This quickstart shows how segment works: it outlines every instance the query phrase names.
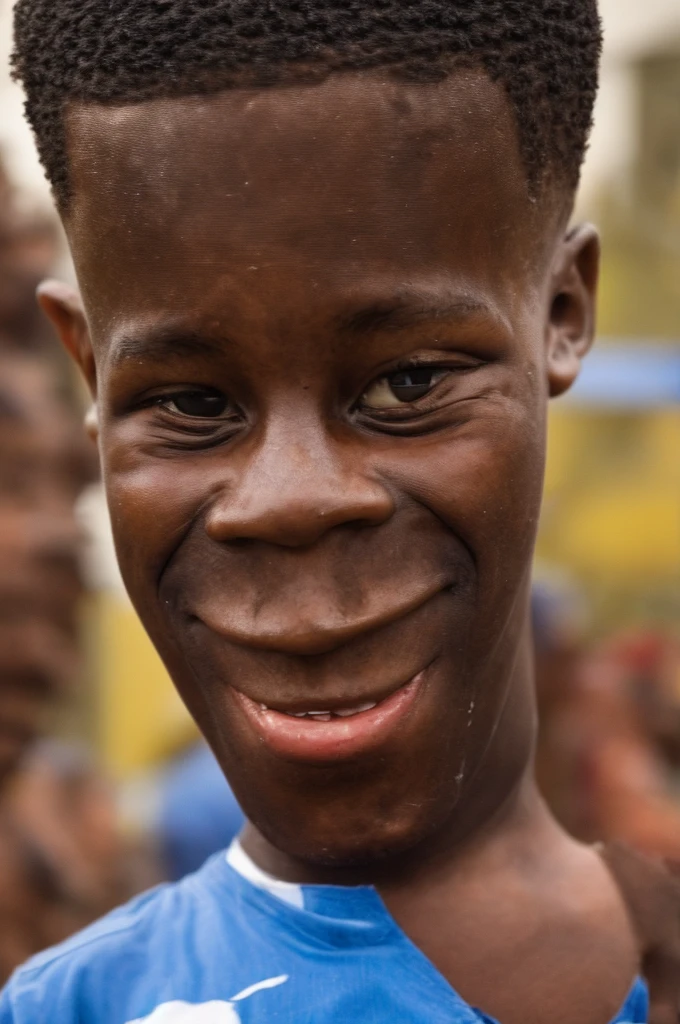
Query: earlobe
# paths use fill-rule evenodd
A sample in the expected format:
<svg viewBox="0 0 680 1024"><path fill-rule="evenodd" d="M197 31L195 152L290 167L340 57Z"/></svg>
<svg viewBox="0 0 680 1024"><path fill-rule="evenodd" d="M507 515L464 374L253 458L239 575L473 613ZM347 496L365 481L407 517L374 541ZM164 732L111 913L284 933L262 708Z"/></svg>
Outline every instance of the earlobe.
<svg viewBox="0 0 680 1024"><path fill-rule="evenodd" d="M98 443L99 431L99 423L97 403L94 400L86 412L84 419L84 425L87 436L96 444Z"/></svg>
<svg viewBox="0 0 680 1024"><path fill-rule="evenodd" d="M550 306L546 338L547 370L550 397L556 397L567 391L577 378L583 360L594 340L596 320L596 301L599 272L600 248L599 235L593 225L583 225L571 230L560 244L551 275Z"/></svg>
<svg viewBox="0 0 680 1024"><path fill-rule="evenodd" d="M66 284L53 280L46 280L37 288L37 299L43 311L51 322L65 348L80 368L92 395L96 398L97 389L96 370L90 335L80 296L77 290Z"/></svg>

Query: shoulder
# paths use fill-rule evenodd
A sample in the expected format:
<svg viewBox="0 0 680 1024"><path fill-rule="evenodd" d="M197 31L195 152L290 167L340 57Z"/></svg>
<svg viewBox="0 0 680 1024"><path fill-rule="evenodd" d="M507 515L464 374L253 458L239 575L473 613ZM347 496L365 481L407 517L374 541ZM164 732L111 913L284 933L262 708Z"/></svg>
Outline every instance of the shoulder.
<svg viewBox="0 0 680 1024"><path fill-rule="evenodd" d="M111 1006L127 1001L134 990L172 971L173 961L186 959L183 952L194 945L197 930L213 930L216 926L215 903L228 904L229 886L225 885L219 900L213 898L217 858L213 858L203 869L177 883L160 886L141 895L63 943L35 956L15 972L0 997L0 1024L26 1024L39 1020L59 1020L60 1024L93 1019L87 1008L105 1001Z"/></svg>
<svg viewBox="0 0 680 1024"><path fill-rule="evenodd" d="M167 905L173 901L173 887L163 885L148 891L113 911L67 940L36 955L15 973L15 977L19 978L42 972L64 961L70 962L108 951L114 951L118 945L129 940L130 934L145 928L151 920L162 914Z"/></svg>

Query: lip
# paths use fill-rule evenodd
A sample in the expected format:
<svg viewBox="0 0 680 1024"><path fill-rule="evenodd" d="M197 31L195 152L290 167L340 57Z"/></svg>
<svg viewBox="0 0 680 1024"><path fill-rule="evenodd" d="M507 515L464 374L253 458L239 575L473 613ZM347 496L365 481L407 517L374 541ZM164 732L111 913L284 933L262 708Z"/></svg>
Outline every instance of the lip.
<svg viewBox="0 0 680 1024"><path fill-rule="evenodd" d="M341 618L337 621L319 621L315 612L293 622L276 618L265 628L255 632L251 622L245 623L236 620L226 621L211 611L199 609L192 615L215 635L239 646L295 656L308 656L328 653L364 635L375 632L398 622L427 604L434 596L449 588L439 582L426 590L418 589L398 605L385 609L375 609L349 623Z"/></svg>
<svg viewBox="0 0 680 1024"><path fill-rule="evenodd" d="M423 688L425 676L424 669L382 700L373 708L349 717L320 721L298 718L261 705L237 690L232 691L251 727L272 753L286 760L320 763L330 763L344 760L368 753L380 747L410 715Z"/></svg>

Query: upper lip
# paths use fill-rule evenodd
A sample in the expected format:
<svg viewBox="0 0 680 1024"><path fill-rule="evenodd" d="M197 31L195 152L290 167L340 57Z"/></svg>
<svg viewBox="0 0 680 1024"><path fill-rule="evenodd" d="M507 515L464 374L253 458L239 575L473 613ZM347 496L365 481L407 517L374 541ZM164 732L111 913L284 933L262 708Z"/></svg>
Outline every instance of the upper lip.
<svg viewBox="0 0 680 1024"><path fill-rule="evenodd" d="M420 590L400 605L370 612L349 622L345 621L335 623L303 622L292 628L284 627L265 629L258 632L243 628L237 623L219 622L216 617L201 611L197 618L212 631L224 639L241 646L295 656L308 656L329 653L356 638L395 623L423 605L446 588L439 581L427 590Z"/></svg>

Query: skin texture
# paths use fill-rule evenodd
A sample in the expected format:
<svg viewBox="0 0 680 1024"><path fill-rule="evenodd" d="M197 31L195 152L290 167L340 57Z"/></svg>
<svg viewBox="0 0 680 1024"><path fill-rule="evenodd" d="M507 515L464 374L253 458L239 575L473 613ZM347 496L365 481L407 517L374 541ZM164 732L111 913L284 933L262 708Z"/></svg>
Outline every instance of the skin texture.
<svg viewBox="0 0 680 1024"><path fill-rule="evenodd" d="M633 940L617 891L598 857L568 840L546 814L530 777L535 723L526 595L544 471L546 400L568 388L592 339L598 245L588 227L565 234L564 196L530 201L511 112L502 90L480 75L461 74L434 85L405 84L373 74L351 74L318 84L157 101L124 108L72 107L68 119L74 200L65 220L85 306L64 286L46 285L42 304L87 376L96 404L90 427L98 438L120 564L131 597L178 688L225 770L250 820L244 844L260 865L284 878L376 884L398 922L465 998L510 1024L545 1021L603 1024L617 1012L636 971ZM308 709L321 702L353 704L396 691L420 671L425 674L409 712L377 747L348 759L313 764L273 754L244 713L235 691L271 707ZM429 394L397 408L374 408L405 360L437 367ZM178 393L202 388L229 396L221 417L196 419L172 406Z"/></svg>

